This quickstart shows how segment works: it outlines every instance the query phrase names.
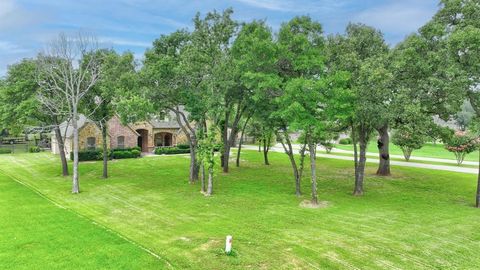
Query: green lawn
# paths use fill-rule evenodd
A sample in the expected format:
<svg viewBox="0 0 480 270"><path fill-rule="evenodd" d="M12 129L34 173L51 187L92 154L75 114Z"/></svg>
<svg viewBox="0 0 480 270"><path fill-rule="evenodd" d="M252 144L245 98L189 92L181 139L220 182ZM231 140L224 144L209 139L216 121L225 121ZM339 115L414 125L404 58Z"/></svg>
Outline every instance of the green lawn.
<svg viewBox="0 0 480 270"><path fill-rule="evenodd" d="M91 220L84 218L73 212L59 207L39 194L16 182L11 178L0 172L0 226L1 230L0 245L0 269L94 269L100 267L106 269L125 269L161 267L165 264L128 241L102 227L93 224Z"/></svg>
<svg viewBox="0 0 480 270"><path fill-rule="evenodd" d="M351 162L329 159L318 159L319 189L320 199L329 202L329 207L321 209L306 209L298 206L308 195L298 199L293 195L294 187L288 160L284 154L270 153L271 166L263 166L261 153L246 150L241 168L232 167L231 174L217 174L213 197L206 198L199 191L199 185L188 185L188 156L162 156L132 160L119 160L111 163L111 179L101 180L101 162L81 163L81 195L70 195L70 181L59 176L58 158L47 153L10 155L0 155L0 169L26 183L71 211L61 209L24 187L3 176L0 192L2 207L0 223L2 230L0 270L18 266L48 268L58 262L57 268L162 268L165 263L118 237L114 232L121 234L166 259L175 269L433 269L476 269L480 262L480 210L472 207L475 189L475 175L408 168L393 167L393 177L385 178L373 176L377 164L369 164L365 186L366 194L362 197L350 196L353 185ZM233 234L234 256L225 256L222 251L226 234ZM111 233L74 214L75 212L108 227ZM303 181L303 192L308 193L308 178ZM31 242L48 244L49 246L21 244ZM15 237L5 238L4 228ZM69 263L70 256L75 256L75 251L81 252Z"/></svg>
<svg viewBox="0 0 480 270"><path fill-rule="evenodd" d="M428 143L418 150L414 150L412 153L412 156L423 157L439 158L446 159L455 159L455 155L444 148L443 144L439 144L433 145L435 144ZM480 152L476 151L469 154L465 157L465 160L470 161L479 161L479 153ZM397 146L393 144L390 144L390 154L403 155L402 150ZM378 152L376 142L371 142L369 143L367 152L371 152L376 153ZM339 149L353 151L353 145L343 145L337 144L339 145L334 146Z"/></svg>

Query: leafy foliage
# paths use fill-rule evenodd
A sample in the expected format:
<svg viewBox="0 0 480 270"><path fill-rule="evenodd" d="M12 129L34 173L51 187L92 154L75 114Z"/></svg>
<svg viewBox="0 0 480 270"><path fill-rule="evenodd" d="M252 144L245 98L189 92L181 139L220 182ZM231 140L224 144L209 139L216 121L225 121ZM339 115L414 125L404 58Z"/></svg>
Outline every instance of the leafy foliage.
<svg viewBox="0 0 480 270"><path fill-rule="evenodd" d="M123 149L117 149L109 150L108 153L108 158L111 159L120 159L133 158L137 158L141 156L141 151L137 148L127 148ZM100 148L96 150L91 150L79 151L79 161L95 161L102 160L103 158L103 152ZM73 160L73 152L71 152L70 155L70 159Z"/></svg>
<svg viewBox="0 0 480 270"><path fill-rule="evenodd" d="M393 133L392 140L393 143L401 148L403 153L406 160L409 161L413 150L419 149L423 146L426 141L426 136L414 128L410 126L403 126L402 129L395 130Z"/></svg>
<svg viewBox="0 0 480 270"><path fill-rule="evenodd" d="M478 137L472 135L464 132L458 132L448 140L445 144L445 148L449 151L454 153L457 161L458 166L462 163L466 155L474 151L478 148L479 141Z"/></svg>
<svg viewBox="0 0 480 270"><path fill-rule="evenodd" d="M188 148L170 147L157 147L156 149L155 147L154 153L157 155L166 155L179 154L183 154L190 153L190 149Z"/></svg>
<svg viewBox="0 0 480 270"><path fill-rule="evenodd" d="M352 144L352 139L350 138L343 138L339 140L339 144L344 145L348 145Z"/></svg>
<svg viewBox="0 0 480 270"><path fill-rule="evenodd" d="M29 152L32 153L37 153L42 151L42 149L38 146L33 146L29 148Z"/></svg>
<svg viewBox="0 0 480 270"><path fill-rule="evenodd" d="M12 150L11 149L1 148L0 149L0 154L8 154L12 153Z"/></svg>

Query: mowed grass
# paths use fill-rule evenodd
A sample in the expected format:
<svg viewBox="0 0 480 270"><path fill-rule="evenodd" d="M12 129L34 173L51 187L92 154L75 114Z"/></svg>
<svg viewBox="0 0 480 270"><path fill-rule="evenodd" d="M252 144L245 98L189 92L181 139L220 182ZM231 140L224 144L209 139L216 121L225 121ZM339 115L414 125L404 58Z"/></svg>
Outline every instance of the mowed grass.
<svg viewBox="0 0 480 270"><path fill-rule="evenodd" d="M10 178L0 172L0 269L132 269L161 267L165 264L128 241L105 229L94 224L89 220L56 205L35 192Z"/></svg>
<svg viewBox="0 0 480 270"><path fill-rule="evenodd" d="M206 198L199 191L199 184L188 185L188 156L164 156L110 162L111 179L101 180L101 162L81 163L81 195L70 195L71 179L59 176L58 158L47 153L0 156L0 169L26 183L60 204L97 222L151 250L169 262L172 268L179 269L446 269L476 269L480 263L480 210L473 208L475 175L435 171L423 169L393 167L393 177L384 178L374 176L376 164L368 165L364 197L351 197L353 185L352 162L318 158L319 194L321 201L328 201L328 207L320 209L300 208L300 203L309 197L308 172L302 184L305 195L300 198L295 197L291 169L285 154L270 153L271 166L262 165L261 153L245 151L241 168L232 167L228 175L217 173L215 180L214 196ZM32 254L24 260L25 264L44 263L62 252L76 247L91 250L74 237L73 242L57 243L43 253L40 246L22 246L4 251L0 265L16 254L27 253ZM114 244L118 239L107 232L81 235L77 238L90 243L94 253L101 252L106 244L110 246L111 253L118 254L118 260L123 259ZM32 235L47 243L60 232L22 230L22 226L10 226L11 233ZM71 223L81 223L73 232L92 225L88 222L63 220L64 210L54 209L50 220L68 226L77 226ZM134 269L167 268L162 259L156 259L159 263L142 265L134 258L140 255L128 255ZM233 235L234 255L229 257L223 254L224 241L227 234ZM109 260L93 260L86 266L78 258L79 266L100 268L109 267ZM13 206L20 205L24 196L34 196L32 192L24 191L5 203ZM45 200L37 196L38 201L24 207L32 214L44 212L39 205ZM15 208L2 210L2 215L15 215ZM2 188L0 194L2 198L9 193ZM0 221L7 224L11 221Z"/></svg>
<svg viewBox="0 0 480 270"><path fill-rule="evenodd" d="M437 143L438 144L427 143L420 149L412 151L412 156L423 157L437 158L444 159L455 159L454 153L450 152L444 148L444 145ZM399 155L403 155L402 150L397 146L391 143L389 146L390 154ZM479 154L478 150L469 154L465 158L466 161L479 161ZM379 153L377 146L376 141L371 141L368 146L367 152ZM339 145L334 146L339 149L353 151L353 145L343 145L337 144Z"/></svg>

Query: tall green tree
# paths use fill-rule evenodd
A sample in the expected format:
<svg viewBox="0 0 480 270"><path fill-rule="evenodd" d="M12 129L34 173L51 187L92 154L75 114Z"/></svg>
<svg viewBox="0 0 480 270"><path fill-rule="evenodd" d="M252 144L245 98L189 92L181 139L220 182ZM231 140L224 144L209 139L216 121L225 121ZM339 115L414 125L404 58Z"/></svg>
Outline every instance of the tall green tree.
<svg viewBox="0 0 480 270"><path fill-rule="evenodd" d="M383 175L390 175L390 166L388 148L388 126L391 120L391 100L393 99L391 85L392 76L388 64L388 48L381 32L371 27L361 24L348 24L345 35L330 36L328 40L328 64L330 72L340 72L345 71L349 72L349 81L348 89L342 93L333 93L329 101L334 109L330 112L336 114L345 127L349 127L354 144L354 154L355 182L354 195L362 195L367 145L373 131L379 132L379 152L380 164L377 173ZM359 151L356 147L359 143Z"/></svg>
<svg viewBox="0 0 480 270"><path fill-rule="evenodd" d="M103 178L108 178L108 162L109 158L108 147L108 121L115 115L115 103L119 98L119 96L128 91L129 81L135 73L135 64L133 54L128 52L121 55L117 54L114 50L109 50L105 49L95 52L101 60L100 67L101 77L95 86L89 91L87 96L83 101L83 106L84 114L88 116L100 129L102 133L103 168L102 175Z"/></svg>
<svg viewBox="0 0 480 270"><path fill-rule="evenodd" d="M227 9L221 13L215 11L207 13L203 18L198 13L194 19L195 28L191 35L191 41L185 48L182 55L179 67L180 73L184 79L183 106L197 126L189 128L188 132L194 137L198 137L198 133L201 127L205 136L209 137L208 132L220 128L223 135L222 140L225 145L225 133L228 126L229 114L231 107L227 106L229 94L228 91L238 89L234 81L233 72L231 68L232 64L232 60L230 51L231 47L231 42L237 28L237 23L232 18L233 9ZM240 106L235 109L241 110ZM213 169L211 172L213 177Z"/></svg>
<svg viewBox="0 0 480 270"><path fill-rule="evenodd" d="M325 104L326 104L325 95L338 84L339 76L327 74L325 66L325 44L321 24L306 16L292 18L290 22L282 24L278 37L279 57L278 63L279 75L283 81L276 100L276 109L272 116L278 127L279 136L286 153L289 157L294 173L296 185L296 194L301 195L300 176L289 137L289 131L299 131L303 132L310 154L311 188L311 205L318 205L316 166L316 146L325 133L325 123L327 119Z"/></svg>
<svg viewBox="0 0 480 270"><path fill-rule="evenodd" d="M438 72L426 78L439 84L441 83L448 87L436 88L433 91L438 91L447 92L453 99L446 99L440 101L446 104L450 107L443 109L443 114L451 114L452 109L458 111L459 106L466 97L469 100L477 116L480 116L480 93L478 90L480 87L480 5L478 0L441 0L440 9L430 22L420 29L420 33L423 40L428 48L433 59L438 60ZM479 170L476 198L476 207L480 207L480 167Z"/></svg>
<svg viewBox="0 0 480 270"><path fill-rule="evenodd" d="M366 153L369 140L372 133L375 129L379 127L379 123L385 123L389 121L385 119L385 114L387 114L390 108L390 103L391 83L392 77L383 57L377 58L368 58L362 64L357 79L352 88L355 96L353 123L354 136L352 136L354 140L358 140L359 150L358 160L356 162L356 177L353 195L363 195L363 186L366 161Z"/></svg>
<svg viewBox="0 0 480 270"><path fill-rule="evenodd" d="M324 57L323 53L324 45L322 25L307 16L300 16L282 24L278 34L277 44L278 48L278 55L277 68L281 83L277 93L272 93L276 97L272 120L276 127L277 136L290 160L295 180L295 192L296 196L301 196L301 180L297 162L295 159L290 133L296 131L303 131L309 133L310 144L317 144L311 135L320 125L318 112L313 114L303 121L298 117L300 113L307 114L313 111L317 112L315 107L320 96L318 79L322 78L324 67ZM312 204L318 204L316 185L316 174L312 171ZM312 170L315 168L315 153L311 157ZM311 153L315 152L316 147L312 147ZM291 100L288 98L297 98Z"/></svg>
<svg viewBox="0 0 480 270"><path fill-rule="evenodd" d="M330 36L327 43L328 65L331 72L340 71L348 71L350 74L352 88L359 84L362 67L367 59L374 58L386 57L389 51L388 46L385 41L381 32L371 27L361 24L355 24L351 23L347 26L345 35ZM386 110L377 112L383 116L373 127L378 133L378 139L377 144L379 151L379 166L377 172L378 175L390 175L389 140L389 127L391 116L388 109ZM384 93L385 97L379 96L379 102L391 98L392 89L386 89ZM347 117L343 119L351 123L347 126L352 126L352 117Z"/></svg>
<svg viewBox="0 0 480 270"><path fill-rule="evenodd" d="M193 104L197 96L192 95L190 90L192 86L199 85L202 80L201 76L197 77L195 73L187 74L183 69L189 62L183 62L187 48L191 46L191 33L184 30L179 30L168 35L163 35L154 41L152 49L146 50L144 64L140 72L140 77L145 90L137 94L151 104L152 109L150 113L174 112L177 120L190 145L190 158L189 181L192 183L198 180L199 166L197 160L197 149L198 145L197 128L199 124L199 119L194 116L201 114L201 110L189 107L185 109L189 104ZM149 112L145 113L143 118L148 117Z"/></svg>
<svg viewBox="0 0 480 270"><path fill-rule="evenodd" d="M151 101L154 111L162 111L169 110L175 113L178 123L188 139L190 146L190 183L198 181L200 164L212 159L204 155L210 151L202 151L211 147L206 144L213 144L211 132L216 132L222 123L223 116L226 115L225 99L227 91L234 88L233 80L232 63L230 54L231 40L236 30L237 24L231 17L233 11L228 9L221 13L214 11L208 13L203 17L198 13L193 20L195 29L190 33L182 30L161 37L154 42L153 48L147 51L144 66L140 72L145 91L138 93L136 100L143 98ZM208 170L210 180L205 194L210 195L213 191L213 176L214 170ZM197 153L201 142L202 153Z"/></svg>
<svg viewBox="0 0 480 270"><path fill-rule="evenodd" d="M67 117L60 112L64 110L50 111L54 109L39 101L38 97L40 89L37 82L39 78L36 72L37 68L37 61L34 59L25 59L17 63L10 66L6 77L2 87L0 87L0 123L2 123L2 128L7 128L15 132L21 132L28 126L40 126L45 127L47 131L51 128L54 132L58 147L62 168L62 175L65 176L69 175L67 160L64 147L64 135L62 135L59 127L60 123ZM48 96L49 102L57 104L63 104L63 97L53 96Z"/></svg>
<svg viewBox="0 0 480 270"><path fill-rule="evenodd" d="M244 131L249 121L253 117L257 123L261 123L260 130L263 138L264 146L264 161L268 165L268 150L270 146L269 142L273 136L273 130L269 124L268 114L271 110L271 101L272 97L270 93L279 87L280 81L276 68L277 52L276 44L274 43L271 29L266 25L264 21L255 21L243 24L232 46L231 52L233 60L233 65L235 69L235 80L239 83L242 108L239 112L237 109L236 117L241 112L244 116L244 120L241 138L243 138ZM232 144L238 130L238 126L237 122L239 118L235 117L231 129L229 141L225 148L225 158L230 150L228 146ZM237 156L237 165L238 167L241 148L241 139ZM224 172L228 165L228 157L224 161Z"/></svg>

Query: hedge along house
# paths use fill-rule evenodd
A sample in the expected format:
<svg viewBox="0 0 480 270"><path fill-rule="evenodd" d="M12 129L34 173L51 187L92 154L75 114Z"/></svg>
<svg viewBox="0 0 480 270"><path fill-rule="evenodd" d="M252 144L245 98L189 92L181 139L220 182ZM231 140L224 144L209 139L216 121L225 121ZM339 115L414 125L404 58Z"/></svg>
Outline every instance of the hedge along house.
<svg viewBox="0 0 480 270"><path fill-rule="evenodd" d="M120 120L116 115L109 120L107 124L108 131L107 136L107 142L110 149L140 147L142 152L153 152L155 147L170 146L175 146L180 143L187 143L187 139L174 117L174 113L170 113L163 118L152 118L151 120L134 124L123 125ZM92 121L81 114L78 121L79 133L79 142L80 150L91 150L101 148L103 141L100 128ZM73 129L70 123L64 122L60 125L61 134L64 138L66 155L68 156L73 149ZM52 151L55 155L59 153L58 146L54 133L52 133Z"/></svg>

